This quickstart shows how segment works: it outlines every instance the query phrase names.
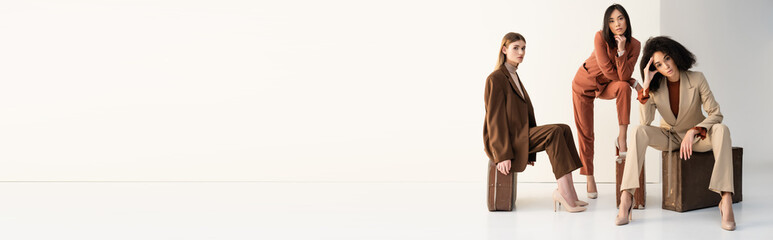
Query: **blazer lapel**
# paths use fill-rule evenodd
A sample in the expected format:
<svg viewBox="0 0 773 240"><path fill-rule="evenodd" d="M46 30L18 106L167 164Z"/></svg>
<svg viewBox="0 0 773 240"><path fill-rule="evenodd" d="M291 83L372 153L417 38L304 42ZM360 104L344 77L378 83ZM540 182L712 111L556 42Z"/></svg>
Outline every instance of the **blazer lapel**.
<svg viewBox="0 0 773 240"><path fill-rule="evenodd" d="M519 76L516 71L517 78L518 76L517 82L518 80L518 85L520 85L521 89L521 91L516 91L521 97L524 101L528 101L529 98L525 88L521 80L520 81L520 76ZM517 86L512 86L515 87L517 88Z"/></svg>
<svg viewBox="0 0 773 240"><path fill-rule="evenodd" d="M687 75L685 70L680 73L680 92L679 113L676 120L676 124L679 124L684 118L685 120L689 108L691 107L694 94L695 90L696 90L690 82L690 80Z"/></svg>
<svg viewBox="0 0 773 240"><path fill-rule="evenodd" d="M518 96L525 102L526 101L524 96L522 95L521 94L517 87L517 86L515 83L515 78L514 80L505 66L502 66L501 70L505 73L505 75L508 79L511 86L513 90L516 94ZM523 86L520 82L519 80L519 85L520 83L522 87ZM520 81L520 77L518 75L518 77Z"/></svg>

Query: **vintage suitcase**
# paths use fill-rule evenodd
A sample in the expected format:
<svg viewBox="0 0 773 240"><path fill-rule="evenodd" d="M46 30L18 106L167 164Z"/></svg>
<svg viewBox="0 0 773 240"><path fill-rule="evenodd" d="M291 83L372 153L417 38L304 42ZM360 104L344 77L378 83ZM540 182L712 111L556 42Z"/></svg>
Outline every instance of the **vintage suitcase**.
<svg viewBox="0 0 773 240"><path fill-rule="evenodd" d="M512 171L507 176L496 170L496 164L490 161L488 171L488 207L489 211L511 211L514 209L516 194L517 172Z"/></svg>
<svg viewBox="0 0 773 240"><path fill-rule="evenodd" d="M645 171L645 167L642 167L640 174L639 183L640 187L635 190L634 197L634 209L644 209L646 201L646 192ZM625 160L623 160L622 163L616 163L616 206L619 207L621 198L621 191L620 186L622 178L624 168L625 164Z"/></svg>
<svg viewBox="0 0 773 240"><path fill-rule="evenodd" d="M662 208L664 209L681 212L710 207L717 207L721 199L720 195L708 189L709 184L715 160L712 151L704 152L694 152L690 159L685 161L679 157L679 150L669 152L665 150L662 154L663 170L663 176L662 187L663 191ZM742 201L742 160L743 148L737 147L732 148L734 188L735 192L732 199L734 203ZM670 160L668 154L675 154Z"/></svg>

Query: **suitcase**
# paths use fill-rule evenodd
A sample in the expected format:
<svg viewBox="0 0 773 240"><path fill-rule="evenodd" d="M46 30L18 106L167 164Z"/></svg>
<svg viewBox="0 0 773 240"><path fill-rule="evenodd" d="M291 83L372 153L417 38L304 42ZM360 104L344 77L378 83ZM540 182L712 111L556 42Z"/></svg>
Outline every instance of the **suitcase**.
<svg viewBox="0 0 773 240"><path fill-rule="evenodd" d="M640 176L639 181L639 188L635 190L634 195L634 202L633 209L644 209L646 204L646 192L645 171L645 167L643 166L639 176ZM616 163L616 206L619 207L621 198L621 191L620 187L622 179L625 163L625 159L620 163Z"/></svg>
<svg viewBox="0 0 773 240"><path fill-rule="evenodd" d="M516 197L516 187L517 173L513 171L506 175L505 175L496 170L496 164L490 161L488 169L488 207L489 211L513 211Z"/></svg>
<svg viewBox="0 0 773 240"><path fill-rule="evenodd" d="M712 151L704 152L694 152L690 159L686 161L682 160L679 156L679 150L669 152L665 150L662 154L663 172L663 176L662 187L663 191L662 208L678 212L682 212L709 207L717 207L721 199L720 195L708 189L709 184L715 160ZM733 204L742 201L742 160L743 148L737 147L732 147L734 189ZM674 154L673 159L669 160L669 154Z"/></svg>

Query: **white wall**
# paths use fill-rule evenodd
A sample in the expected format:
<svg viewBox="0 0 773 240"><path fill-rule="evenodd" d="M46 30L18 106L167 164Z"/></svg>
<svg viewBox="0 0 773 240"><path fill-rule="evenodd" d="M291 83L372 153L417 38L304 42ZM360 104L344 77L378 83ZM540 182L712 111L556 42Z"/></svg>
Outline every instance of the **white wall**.
<svg viewBox="0 0 773 240"><path fill-rule="evenodd" d="M502 35L512 30L526 35L528 45L526 58L519 72L534 101L538 124L567 123L574 129L570 88L576 70L592 51L592 36L601 26L601 18L610 1L252 1L35 1L6 2L0 12L0 107L0 181L125 180L394 181L485 181L486 160L482 143L484 78L491 72ZM596 104L597 174L599 181L614 181L612 141L617 131L613 101L601 101ZM659 2L620 1L631 14L634 36L642 41L660 32ZM519 181L554 181L545 153L539 155L538 164L519 177ZM648 171L648 179L657 181L660 171ZM633 107L632 123L637 124L638 111ZM659 161L649 161L648 168L659 167Z"/></svg>
<svg viewBox="0 0 773 240"><path fill-rule="evenodd" d="M733 145L744 147L744 165L748 168L758 162L771 161L770 153L764 152L770 148L770 141L764 140L773 134L773 128L767 127L773 114L769 105L773 101L770 97L773 86L773 17L773 1L763 0L739 1L661 1L661 30L663 35L670 36L684 45L697 56L697 64L693 69L704 73L724 116L723 122L731 129Z"/></svg>

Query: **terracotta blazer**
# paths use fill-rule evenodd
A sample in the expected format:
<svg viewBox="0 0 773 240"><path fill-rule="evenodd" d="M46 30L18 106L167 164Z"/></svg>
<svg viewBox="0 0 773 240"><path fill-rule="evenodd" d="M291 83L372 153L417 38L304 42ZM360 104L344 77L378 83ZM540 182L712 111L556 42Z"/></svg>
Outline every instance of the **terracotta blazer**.
<svg viewBox="0 0 773 240"><path fill-rule="evenodd" d="M684 71L680 73L679 112L676 118L671 110L667 83L667 79L662 79L658 90L654 92L649 92L650 99L641 105L641 125L650 125L654 118L654 112L656 108L661 116L661 127L671 129L682 137L690 129L694 127L704 127L708 132L714 124L722 123L723 117L719 105L716 101L702 72L690 71ZM708 116L704 116L701 110L701 105Z"/></svg>
<svg viewBox="0 0 773 240"><path fill-rule="evenodd" d="M485 151L491 161L495 163L506 160L511 160L512 166L511 171L521 172L525 169L528 162L536 160L536 153L529 154L529 128L536 126L533 107L528 94L522 82L518 82L523 88L523 96L518 93L514 80L504 66L491 73L486 80L484 98L486 111L483 132Z"/></svg>
<svg viewBox="0 0 773 240"><path fill-rule="evenodd" d="M609 82L614 81L626 81L630 80L640 53L641 43L636 39L631 37L626 45L625 53L621 56L617 57L617 46L610 47L603 39L601 31L598 31L594 37L594 49L592 55L583 63L583 67L587 70L587 76L580 76L589 80L595 80L598 84L597 96L604 90Z"/></svg>

